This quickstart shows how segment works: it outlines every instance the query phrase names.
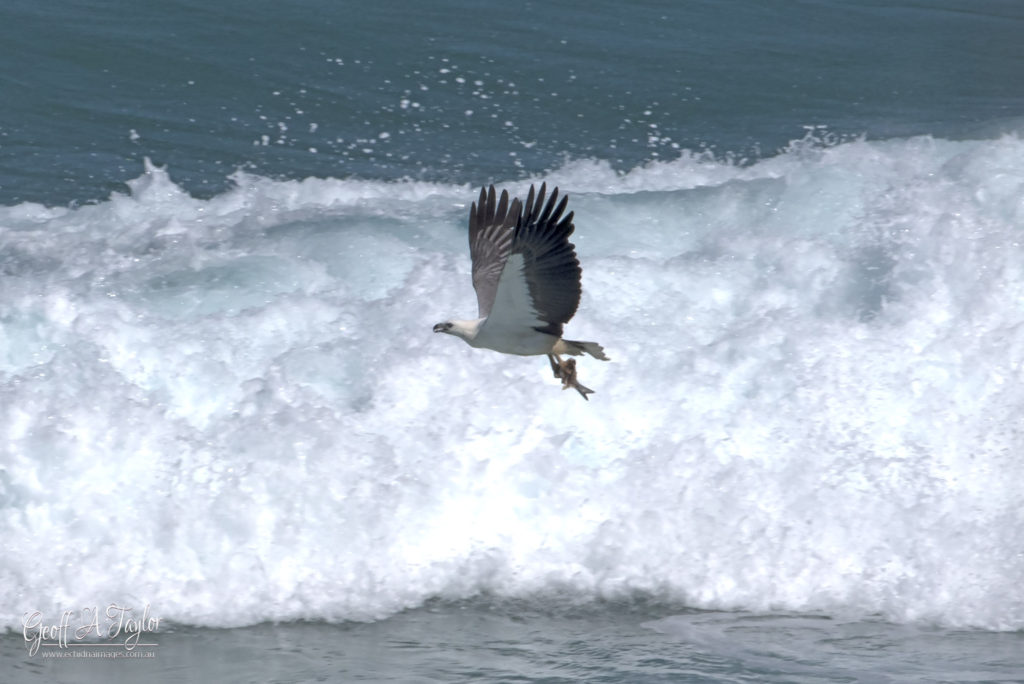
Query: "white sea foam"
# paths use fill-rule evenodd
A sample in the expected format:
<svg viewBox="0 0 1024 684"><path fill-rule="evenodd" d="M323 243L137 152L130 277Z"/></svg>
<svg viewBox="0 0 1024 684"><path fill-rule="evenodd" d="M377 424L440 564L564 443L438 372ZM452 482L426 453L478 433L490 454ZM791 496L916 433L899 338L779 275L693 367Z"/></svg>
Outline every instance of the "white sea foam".
<svg viewBox="0 0 1024 684"><path fill-rule="evenodd" d="M135 601L168 621L232 626L271 619L376 619L434 597L566 595L576 600L646 594L696 607L844 611L991 629L1024 629L1024 437L1020 421L1024 351L1024 141L1006 137L982 141L911 140L795 146L770 159L743 166L692 155L619 174L599 162L571 162L548 177L572 195L586 292L568 336L602 342L613 361L580 360L580 379L597 391L589 403L559 389L544 360L503 357L430 332L433 322L474 312L464 221L475 187L320 180L279 182L238 174L238 188L209 200L191 198L151 165L126 193L96 205L63 210L27 204L0 208L0 624L18 628L24 612Z"/></svg>

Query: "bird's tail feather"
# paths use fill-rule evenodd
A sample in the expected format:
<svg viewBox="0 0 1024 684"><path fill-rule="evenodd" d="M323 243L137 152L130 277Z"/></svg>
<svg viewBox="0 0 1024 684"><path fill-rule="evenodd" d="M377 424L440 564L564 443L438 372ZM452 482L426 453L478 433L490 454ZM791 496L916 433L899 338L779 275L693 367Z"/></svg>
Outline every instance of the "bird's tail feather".
<svg viewBox="0 0 1024 684"><path fill-rule="evenodd" d="M567 348L567 353L571 355L579 355L586 353L600 360L610 360L605 354L602 346L596 342L582 341L562 340L565 344Z"/></svg>

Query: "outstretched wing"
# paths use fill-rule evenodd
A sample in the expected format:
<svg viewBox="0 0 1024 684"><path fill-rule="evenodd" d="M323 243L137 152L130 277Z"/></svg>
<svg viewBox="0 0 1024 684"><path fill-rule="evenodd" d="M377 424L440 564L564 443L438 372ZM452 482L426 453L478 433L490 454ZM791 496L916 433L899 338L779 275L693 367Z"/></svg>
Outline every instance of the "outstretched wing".
<svg viewBox="0 0 1024 684"><path fill-rule="evenodd" d="M508 191L502 191L499 202L496 198L495 188L492 184L489 189L481 189L479 201L471 206L469 221L469 238L473 285L477 295L479 317L489 316L496 297L501 274L512 249L513 237L521 211L521 202L515 198L509 203Z"/></svg>
<svg viewBox="0 0 1024 684"><path fill-rule="evenodd" d="M532 185L512 238L510 255L522 255L522 275L526 281L534 310L547 325L537 330L561 337L563 324L569 321L578 309L581 293L581 270L574 246L568 239L574 230L573 211L562 217L568 199L565 195L558 203L558 191L556 187L545 205L546 183L542 185L536 196Z"/></svg>

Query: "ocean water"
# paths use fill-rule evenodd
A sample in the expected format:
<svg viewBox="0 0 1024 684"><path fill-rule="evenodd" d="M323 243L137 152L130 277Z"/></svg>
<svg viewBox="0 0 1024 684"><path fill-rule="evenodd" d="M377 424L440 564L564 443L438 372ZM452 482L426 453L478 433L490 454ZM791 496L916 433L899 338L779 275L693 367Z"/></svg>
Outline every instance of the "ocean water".
<svg viewBox="0 0 1024 684"><path fill-rule="evenodd" d="M7 681L319 681L339 678L373 681L1024 681L1024 235L1024 9L1011 2L575 3L382 3L10 2L0 17L0 473L0 656ZM591 401L561 390L544 359L500 356L430 332L435 322L475 312L465 228L469 204L486 182L519 194L543 180L569 194L585 293L567 336L601 342L612 362L578 361ZM148 640L133 663L110 634L60 639L63 614L74 629L111 605L131 608ZM99 648L116 658L50 657Z"/></svg>

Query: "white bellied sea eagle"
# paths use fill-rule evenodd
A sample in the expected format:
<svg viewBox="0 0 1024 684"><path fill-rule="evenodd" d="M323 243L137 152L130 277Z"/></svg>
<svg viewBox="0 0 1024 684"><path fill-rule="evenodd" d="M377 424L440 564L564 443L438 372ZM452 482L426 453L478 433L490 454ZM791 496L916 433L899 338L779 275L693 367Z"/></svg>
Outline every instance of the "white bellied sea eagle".
<svg viewBox="0 0 1024 684"><path fill-rule="evenodd" d="M462 337L470 346L516 355L547 355L555 377L562 380L563 388L573 387L586 399L591 391L576 380L575 359L562 360L561 355L578 355L586 353L600 360L608 360L600 344L562 339L563 326L576 312L581 297L581 268L569 237L574 229L573 212L563 215L568 200L567 195L558 202L558 188L554 189L545 205L546 183L536 194L532 184L524 205L518 198L510 200L506 190L497 199L494 185L481 189L478 202L472 205L469 218L469 241L472 264L472 282L477 295L479 318L472 320L449 320L435 325L433 331Z"/></svg>

